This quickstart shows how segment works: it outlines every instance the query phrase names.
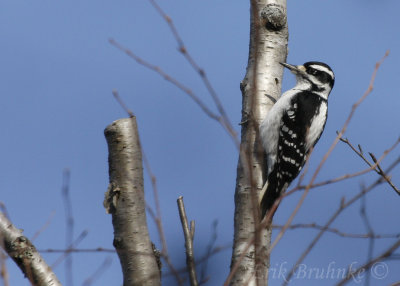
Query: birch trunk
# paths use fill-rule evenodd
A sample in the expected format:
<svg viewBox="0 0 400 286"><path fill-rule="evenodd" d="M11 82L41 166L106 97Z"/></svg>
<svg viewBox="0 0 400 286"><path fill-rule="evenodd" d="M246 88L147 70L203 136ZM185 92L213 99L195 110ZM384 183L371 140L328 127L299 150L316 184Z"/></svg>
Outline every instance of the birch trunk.
<svg viewBox="0 0 400 286"><path fill-rule="evenodd" d="M242 116L241 145L237 173L235 196L234 239L231 266L231 273L226 284L235 285L267 285L269 264L269 250L271 239L271 230L270 226L260 228L259 200L258 195L265 181L264 175L266 169L262 147L260 143L258 128L260 123L281 93L281 84L283 73L283 68L278 62L285 62L287 53L288 32L286 18L286 0L251 0L251 15L249 55L248 64L245 77L241 83L241 89L243 98L242 107Z"/></svg>
<svg viewBox="0 0 400 286"><path fill-rule="evenodd" d="M135 285L139 286L150 285L160 285L160 273L148 232L146 217L143 184L143 179L142 156L139 138L137 129L136 118L131 118L118 120L114 122L105 129L105 136L107 140L109 151L109 168L110 184L105 197L104 205L108 213L112 213L112 219L114 230L114 246L118 254L121 263L123 274L124 286L128 286Z"/></svg>

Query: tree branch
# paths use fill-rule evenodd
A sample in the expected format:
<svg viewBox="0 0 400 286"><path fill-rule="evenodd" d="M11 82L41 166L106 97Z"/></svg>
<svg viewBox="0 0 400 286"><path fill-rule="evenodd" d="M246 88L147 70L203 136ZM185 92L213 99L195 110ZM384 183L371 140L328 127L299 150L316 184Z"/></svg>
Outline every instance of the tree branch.
<svg viewBox="0 0 400 286"><path fill-rule="evenodd" d="M194 254L193 248L194 230L194 221L191 221L190 228L189 226L187 217L182 196L180 196L177 201L180 218L184 235L185 240L186 258L186 262L189 274L191 286L197 286L198 284L197 276L196 272Z"/></svg>
<svg viewBox="0 0 400 286"><path fill-rule="evenodd" d="M113 244L117 251L121 263L125 286L130 285L160 285L160 273L149 236L148 231L146 217L143 183L142 153L137 128L136 117L125 119L121 119L114 122L105 129L105 136L108 144L109 154L109 169L110 183L107 191L105 195L104 206L107 212L112 214L112 221L114 229L114 239Z"/></svg>
<svg viewBox="0 0 400 286"><path fill-rule="evenodd" d="M61 286L61 284L52 270L46 263L29 239L22 234L22 230L16 228L4 214L0 211L0 245L14 261L31 283L33 286Z"/></svg>
<svg viewBox="0 0 400 286"><path fill-rule="evenodd" d="M397 240L396 242L380 255L370 260L366 263L360 267L358 269L347 274L345 278L337 284L335 285L340 286L346 284L349 280L353 278L358 274L363 272L369 269L376 263L386 258L390 257L393 253L395 251L400 247L400 240Z"/></svg>

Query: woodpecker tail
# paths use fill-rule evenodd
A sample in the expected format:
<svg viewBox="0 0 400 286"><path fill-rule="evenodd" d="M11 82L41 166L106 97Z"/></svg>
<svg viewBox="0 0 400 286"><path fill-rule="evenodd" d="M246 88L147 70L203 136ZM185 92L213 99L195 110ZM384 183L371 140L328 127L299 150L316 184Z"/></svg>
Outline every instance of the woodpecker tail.
<svg viewBox="0 0 400 286"><path fill-rule="evenodd" d="M279 205L280 201L280 197L285 191L289 184L278 178L277 174L277 170L273 170L271 174L269 175L267 180L260 194L261 202L260 200L261 218L262 219L267 215L268 215L271 221ZM273 208L272 214L268 214ZM278 205L274 208L275 204Z"/></svg>
<svg viewBox="0 0 400 286"><path fill-rule="evenodd" d="M263 194L260 204L261 212L261 219L262 219L268 214L269 217L271 222L277 208L276 207L270 215L269 213L270 211L273 207L276 202L279 206L279 201L278 201L281 194L281 192L276 191L276 188L270 187L271 185L267 181L264 186L262 190L262 194Z"/></svg>

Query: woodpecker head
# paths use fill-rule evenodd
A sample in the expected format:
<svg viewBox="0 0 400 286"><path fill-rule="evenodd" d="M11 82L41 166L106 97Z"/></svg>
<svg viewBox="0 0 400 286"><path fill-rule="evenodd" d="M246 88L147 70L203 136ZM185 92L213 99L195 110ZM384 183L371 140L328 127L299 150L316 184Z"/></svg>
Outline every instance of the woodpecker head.
<svg viewBox="0 0 400 286"><path fill-rule="evenodd" d="M280 64L289 69L290 71L296 75L297 83L298 88L304 90L309 90L322 96L323 96L326 100L334 84L335 78L333 71L327 64L321 62L311 61L312 62L307 62L303 65L296 66L285 63Z"/></svg>

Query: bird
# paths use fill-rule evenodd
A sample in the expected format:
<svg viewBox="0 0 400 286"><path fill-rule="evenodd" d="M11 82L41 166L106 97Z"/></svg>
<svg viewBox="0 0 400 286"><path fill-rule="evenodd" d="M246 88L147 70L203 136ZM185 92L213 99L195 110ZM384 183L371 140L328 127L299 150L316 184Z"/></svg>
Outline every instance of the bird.
<svg viewBox="0 0 400 286"><path fill-rule="evenodd" d="M266 181L260 193L260 202L261 220L268 214L271 222L276 209L269 214L270 210L275 204L279 205L281 196L286 190L292 181L297 177L305 163L310 152L318 141L325 128L328 112L328 97L334 85L335 79L334 71L326 64L316 61L310 61L300 65L293 65L286 63L279 63L296 75L296 86L282 94L269 111L259 126L259 133L264 152L266 165Z"/></svg>

